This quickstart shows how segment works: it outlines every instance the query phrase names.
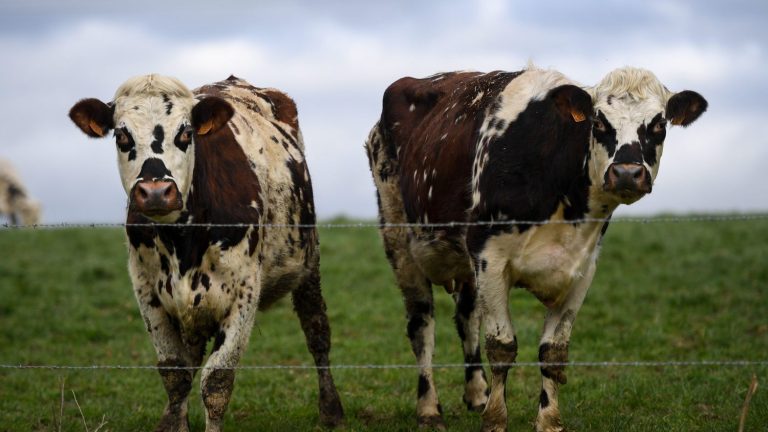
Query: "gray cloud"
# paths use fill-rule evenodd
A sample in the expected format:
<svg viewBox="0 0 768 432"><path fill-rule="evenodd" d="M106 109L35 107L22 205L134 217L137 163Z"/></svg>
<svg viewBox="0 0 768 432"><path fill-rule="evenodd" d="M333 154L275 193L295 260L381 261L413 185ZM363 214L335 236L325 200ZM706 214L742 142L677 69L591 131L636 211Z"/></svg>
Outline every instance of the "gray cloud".
<svg viewBox="0 0 768 432"><path fill-rule="evenodd" d="M109 99L119 84L132 75L155 72L177 76L191 87L222 79L232 72L260 86L274 86L286 91L297 100L320 215L326 217L342 213L371 218L375 213L374 194L362 146L367 133L379 115L382 91L394 80L403 75L424 76L438 71L460 69L519 69L531 58L543 67L555 67L583 84L594 84L610 69L628 64L651 68L673 91L688 88L702 92L710 101L710 112L690 128L670 131L657 186L651 196L621 212L764 210L768 207L768 188L761 187L762 165L768 158L766 111L759 96L768 90L763 75L767 65L765 27L757 18L767 7L750 3L742 9L688 2L652 2L626 6L624 2L558 2L545 9L532 4L514 5L495 0L471 2L381 2L371 5L342 2L225 2L211 10L192 3L134 0L130 9L108 3L40 1L0 3L0 49L4 53L4 67L0 72L0 99L11 102L0 107L0 154L15 162L33 194L45 204L45 221L119 221L126 202L117 174L112 140L88 140L70 124L65 112L82 97Z"/></svg>

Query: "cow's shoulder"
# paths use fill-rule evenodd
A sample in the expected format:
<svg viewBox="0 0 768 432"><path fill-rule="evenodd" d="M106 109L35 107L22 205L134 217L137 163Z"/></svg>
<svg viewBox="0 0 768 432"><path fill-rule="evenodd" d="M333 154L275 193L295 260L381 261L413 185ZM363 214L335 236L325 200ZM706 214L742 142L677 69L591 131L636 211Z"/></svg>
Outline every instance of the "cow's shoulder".
<svg viewBox="0 0 768 432"><path fill-rule="evenodd" d="M588 209L588 195L589 181L587 167L589 154L590 122L586 120L593 108L588 94L559 72L535 69L527 71L504 89L493 110L489 111L480 128L479 147L476 154L473 181L473 217L482 220L548 220L562 206L565 219L580 219Z"/></svg>

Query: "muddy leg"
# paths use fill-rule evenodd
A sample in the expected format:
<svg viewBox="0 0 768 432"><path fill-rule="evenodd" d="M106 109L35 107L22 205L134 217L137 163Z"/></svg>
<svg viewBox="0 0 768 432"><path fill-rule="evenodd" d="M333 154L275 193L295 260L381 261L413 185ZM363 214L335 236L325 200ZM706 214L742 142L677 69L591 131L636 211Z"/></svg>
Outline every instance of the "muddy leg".
<svg viewBox="0 0 768 432"><path fill-rule="evenodd" d="M539 347L539 361L543 363L568 363L568 348L573 322L582 304L593 277L596 265L592 264L584 276L571 289L567 297L561 305L549 309L545 319L544 329ZM542 381L542 388L540 393L538 414L535 425L538 432L559 432L564 430L561 419L558 401L558 388L567 382L564 365L549 365L541 367Z"/></svg>
<svg viewBox="0 0 768 432"><path fill-rule="evenodd" d="M307 279L292 294L294 308L300 320L302 328L306 338L308 348L314 359L317 370L319 382L319 403L320 421L324 425L333 427L341 423L344 416L342 405L330 369L329 353L331 346L331 332L326 312L326 306L321 292L320 277L316 268Z"/></svg>
<svg viewBox="0 0 768 432"><path fill-rule="evenodd" d="M455 320L457 331L462 342L465 363L472 365L465 368L465 389L463 400L469 410L479 412L483 411L488 400L489 390L484 370L481 365L482 361L479 342L480 336L480 309L477 305L477 290L473 281L462 284L454 297L456 304Z"/></svg>

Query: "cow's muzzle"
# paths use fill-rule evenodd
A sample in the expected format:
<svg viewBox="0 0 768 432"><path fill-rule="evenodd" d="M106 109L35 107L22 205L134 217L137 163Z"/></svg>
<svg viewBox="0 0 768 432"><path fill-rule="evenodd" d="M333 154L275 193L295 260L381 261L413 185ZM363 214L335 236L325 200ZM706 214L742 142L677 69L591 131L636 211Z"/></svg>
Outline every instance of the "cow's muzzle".
<svg viewBox="0 0 768 432"><path fill-rule="evenodd" d="M133 187L130 198L130 208L148 217L162 217L174 211L181 210L182 206L181 196L174 181L140 181Z"/></svg>
<svg viewBox="0 0 768 432"><path fill-rule="evenodd" d="M631 163L615 163L610 165L605 175L604 190L614 193L619 197L621 202L626 204L631 203L639 199L646 194L650 193L652 189L651 177L644 165Z"/></svg>

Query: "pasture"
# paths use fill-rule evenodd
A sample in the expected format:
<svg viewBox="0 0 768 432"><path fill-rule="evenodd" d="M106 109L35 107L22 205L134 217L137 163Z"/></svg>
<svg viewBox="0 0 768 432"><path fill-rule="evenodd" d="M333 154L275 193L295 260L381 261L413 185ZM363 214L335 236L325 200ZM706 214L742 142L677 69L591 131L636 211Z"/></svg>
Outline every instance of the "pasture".
<svg viewBox="0 0 768 432"><path fill-rule="evenodd" d="M594 283L575 324L570 350L570 361L627 361L768 360L768 219L703 222L612 223L606 235ZM0 230L0 364L51 365L155 365L155 355L141 319L128 281L124 233L118 228L42 230ZM711 366L660 366L568 367L568 384L561 388L560 402L564 422L571 431L735 431L753 373L761 384L751 402L745 430L764 431L768 426L768 366ZM144 431L153 429L166 400L157 371L150 369L4 369L0 369L0 431L86 431L80 409L91 432L104 420L100 431ZM333 365L415 364L405 332L404 308L375 228L325 228L320 231L322 283L332 327L332 361ZM316 375L312 369L251 369L238 371L233 396L226 415L225 430L317 430ZM344 368L333 370L346 412L344 431L398 431L415 429L416 368L366 369ZM313 364L289 300L285 299L259 317L241 366ZM537 408L540 381L538 367L517 367L510 370L507 393L510 431L531 431ZM524 290L513 290L509 304L519 339L519 362L534 362L545 309ZM463 369L436 369L436 380L449 431L479 431L480 415L467 412L462 401ZM462 357L454 327L452 298L436 287L436 364L461 363ZM205 429L197 377L190 399L191 430Z"/></svg>

